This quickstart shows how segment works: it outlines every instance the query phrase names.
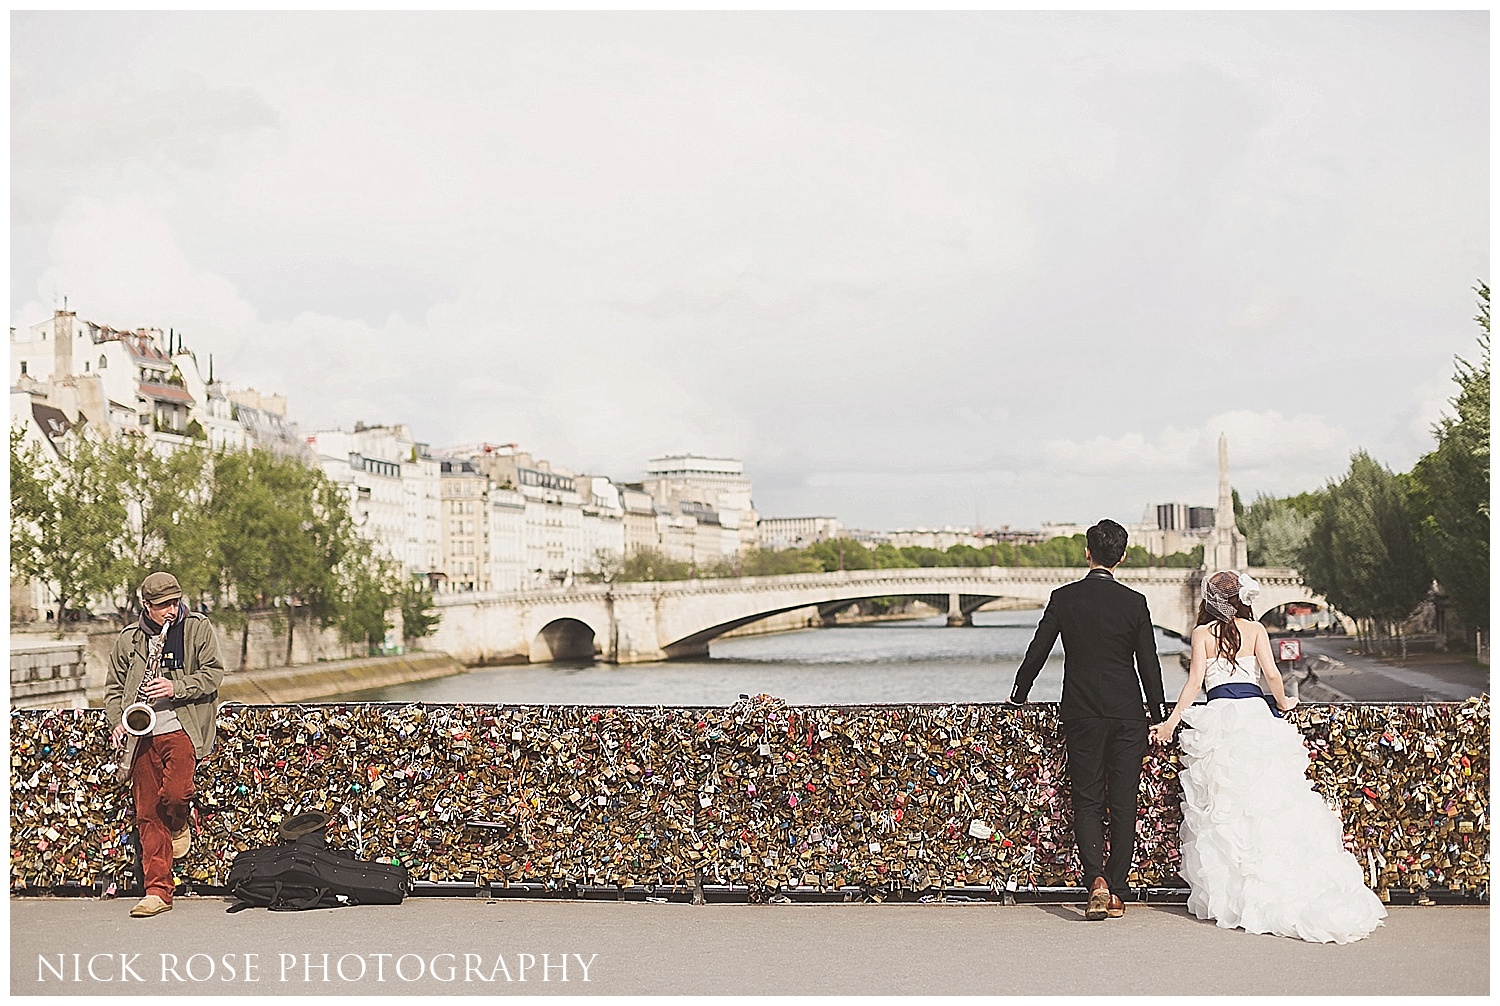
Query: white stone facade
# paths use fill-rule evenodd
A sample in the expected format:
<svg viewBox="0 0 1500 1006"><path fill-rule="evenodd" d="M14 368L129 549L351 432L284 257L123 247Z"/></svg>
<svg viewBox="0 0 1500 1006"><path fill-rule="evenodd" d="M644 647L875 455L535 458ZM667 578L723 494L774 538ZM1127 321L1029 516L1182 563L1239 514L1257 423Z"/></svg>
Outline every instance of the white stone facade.
<svg viewBox="0 0 1500 1006"><path fill-rule="evenodd" d="M701 564L735 556L759 546L758 517L753 504L751 480L744 475L743 463L737 459L690 455L669 455L649 460L641 487L658 503L678 515L692 516L701 524L714 524L718 530L695 531L692 560ZM674 559L683 551L679 533L663 538L661 549ZM714 516L707 520L705 509Z"/></svg>
<svg viewBox="0 0 1500 1006"><path fill-rule="evenodd" d="M817 517L761 518L757 525L759 548L776 551L795 548L804 548L816 542L841 536L844 530L837 517Z"/></svg>
<svg viewBox="0 0 1500 1006"><path fill-rule="evenodd" d="M902 529L889 532L888 537L889 544L897 548L916 547L935 549L944 551L956 545L965 545L978 549L984 548L991 544L989 540L969 529L949 527L938 529L919 528L911 529Z"/></svg>
<svg viewBox="0 0 1500 1006"><path fill-rule="evenodd" d="M366 426L358 423L353 431L331 430L314 432L305 439L322 471L345 492L352 517L361 534L373 541L384 556L400 564L409 576L429 578L445 569L440 517L442 486L438 461L430 456L425 445L415 441L406 425Z"/></svg>

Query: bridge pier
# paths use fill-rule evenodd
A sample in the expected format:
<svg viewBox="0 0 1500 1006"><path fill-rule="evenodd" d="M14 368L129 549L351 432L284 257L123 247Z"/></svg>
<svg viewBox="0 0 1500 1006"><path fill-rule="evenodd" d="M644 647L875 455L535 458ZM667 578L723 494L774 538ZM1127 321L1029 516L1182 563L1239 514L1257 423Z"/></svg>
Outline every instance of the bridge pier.
<svg viewBox="0 0 1500 1006"><path fill-rule="evenodd" d="M948 596L947 627L971 627L973 623L972 612L965 611L962 604L962 595L957 592L950 592Z"/></svg>
<svg viewBox="0 0 1500 1006"><path fill-rule="evenodd" d="M858 600L851 600L818 605L818 613L823 627L833 627L837 625L837 615L841 612L858 604Z"/></svg>

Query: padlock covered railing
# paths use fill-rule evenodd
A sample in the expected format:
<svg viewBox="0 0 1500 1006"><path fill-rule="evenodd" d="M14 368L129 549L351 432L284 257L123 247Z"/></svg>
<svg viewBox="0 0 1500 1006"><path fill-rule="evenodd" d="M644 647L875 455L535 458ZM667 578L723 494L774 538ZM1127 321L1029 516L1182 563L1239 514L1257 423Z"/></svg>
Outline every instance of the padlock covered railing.
<svg viewBox="0 0 1500 1006"><path fill-rule="evenodd" d="M489 886L742 885L754 890L991 888L997 891L1076 886L1079 881L1056 706L979 704L792 707L762 696L719 708L462 705L360 703L223 707L215 753L197 771L194 851L177 867L181 881L201 889L220 886L237 851L274 842L278 820L300 810L323 809L335 818L329 840L363 858L398 859L420 880ZM1489 706L1487 697L1462 703L1304 705L1288 715L1309 744L1309 778L1343 816L1346 839L1374 888L1444 888L1488 897ZM11 711L12 881L16 891L123 884L134 855L129 789L114 782L103 711ZM1132 887L1176 887L1181 794L1175 746L1149 755L1143 786Z"/></svg>

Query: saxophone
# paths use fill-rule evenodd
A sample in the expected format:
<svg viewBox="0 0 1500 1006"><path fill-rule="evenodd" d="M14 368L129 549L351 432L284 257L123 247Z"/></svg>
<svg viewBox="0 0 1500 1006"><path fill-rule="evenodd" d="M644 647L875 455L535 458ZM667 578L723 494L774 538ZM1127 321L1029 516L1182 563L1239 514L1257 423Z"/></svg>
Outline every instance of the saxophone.
<svg viewBox="0 0 1500 1006"><path fill-rule="evenodd" d="M161 631L148 639L147 668L141 682L135 702L125 708L122 715L122 722L126 731L126 738L118 771L118 781L125 782L130 780L132 768L140 738L151 735L156 723L156 713L146 692L147 685L160 676L160 666L171 618L163 624Z"/></svg>

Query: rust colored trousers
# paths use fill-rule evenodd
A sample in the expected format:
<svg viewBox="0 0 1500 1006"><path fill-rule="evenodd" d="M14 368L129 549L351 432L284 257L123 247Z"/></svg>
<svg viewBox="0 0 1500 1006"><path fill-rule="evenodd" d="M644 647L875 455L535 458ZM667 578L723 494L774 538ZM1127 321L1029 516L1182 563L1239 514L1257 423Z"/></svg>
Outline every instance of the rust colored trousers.
<svg viewBox="0 0 1500 1006"><path fill-rule="evenodd" d="M185 732L179 730L170 733L140 738L132 771L132 788L146 894L155 894L170 905L173 891L172 868L172 835L187 823L194 790L195 750Z"/></svg>

